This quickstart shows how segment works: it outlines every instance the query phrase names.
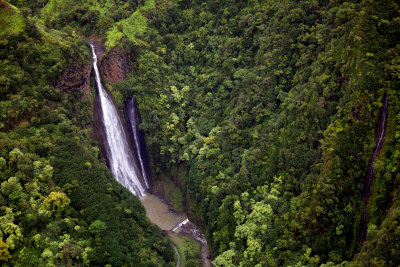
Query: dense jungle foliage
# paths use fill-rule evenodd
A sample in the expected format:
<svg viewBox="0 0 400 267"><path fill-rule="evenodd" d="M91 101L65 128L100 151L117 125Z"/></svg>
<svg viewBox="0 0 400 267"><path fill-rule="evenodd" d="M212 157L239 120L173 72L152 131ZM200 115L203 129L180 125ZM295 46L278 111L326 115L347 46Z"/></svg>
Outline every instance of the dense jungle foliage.
<svg viewBox="0 0 400 267"><path fill-rule="evenodd" d="M91 95L83 97L84 92L63 93L53 86L64 70L73 63L82 62L92 63L88 43L75 35L48 28L37 18L29 17L30 10L20 9L0 1L0 88L1 92L0 113L0 172L1 176L0 199L0 261L2 266L101 266L109 264L113 266L171 266L174 255L172 248L162 236L158 227L150 225L140 201L115 181L103 161L98 159L99 149L91 137L93 90Z"/></svg>
<svg viewBox="0 0 400 267"><path fill-rule="evenodd" d="M187 210L203 228L212 252L215 266L394 266L400 265L400 92L400 3L395 0L370 1L306 0L198 1L192 0L122 1L28 0L10 2L17 7L0 2L2 27L0 31L1 141L1 259L10 262L22 262L33 257L38 263L73 262L121 265L127 263L160 265L172 260L173 253L155 228L147 225L141 205L112 179L91 137L93 88L87 97L78 92L66 94L53 87L64 70L74 62L90 62L89 50L81 35L101 38L108 51L117 46L131 53L132 71L125 81L106 85L119 102L134 94L140 108L154 179L174 173L187 201ZM365 174L375 147L375 131L385 94L389 99L385 140L374 166L375 177L367 210L369 215L367 237L360 252L356 253L362 211Z"/></svg>

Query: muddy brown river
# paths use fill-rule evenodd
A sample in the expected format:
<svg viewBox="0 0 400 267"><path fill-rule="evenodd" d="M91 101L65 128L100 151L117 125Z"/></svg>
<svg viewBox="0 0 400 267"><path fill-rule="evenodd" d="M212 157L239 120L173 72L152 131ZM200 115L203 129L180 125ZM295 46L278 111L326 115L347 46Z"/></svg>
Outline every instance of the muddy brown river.
<svg viewBox="0 0 400 267"><path fill-rule="evenodd" d="M141 199L142 203L146 210L147 217L155 224L159 226L162 230L166 230L168 231L187 218L184 213L176 213L171 211L166 203L156 196L148 193Z"/></svg>
<svg viewBox="0 0 400 267"><path fill-rule="evenodd" d="M206 240L200 230L192 223L187 219L186 213L179 213L173 212L165 202L161 199L156 196L149 193L147 193L141 200L146 212L147 217L155 224L163 230L169 231L187 236L201 243L201 250L202 258L201 256L202 266L208 267L211 266L211 261L209 257L210 253L207 244Z"/></svg>

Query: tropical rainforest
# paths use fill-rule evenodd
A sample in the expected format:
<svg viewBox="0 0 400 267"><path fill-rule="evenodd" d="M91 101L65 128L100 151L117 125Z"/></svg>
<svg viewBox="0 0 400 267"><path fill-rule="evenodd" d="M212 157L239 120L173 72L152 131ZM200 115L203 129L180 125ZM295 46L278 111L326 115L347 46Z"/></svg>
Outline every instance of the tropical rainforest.
<svg viewBox="0 0 400 267"><path fill-rule="evenodd" d="M124 100L134 95L140 109L154 185L166 177L179 188L166 197L182 199L187 213L202 229L207 239L215 266L399 266L400 257L400 2L396 0L230 0L37 0L0 0L0 261L3 266L174 266L174 252L164 233L149 221L139 200L114 180L95 138L93 102L96 94L89 40L104 44L105 54L118 53L128 57L130 67L124 80L103 79L121 111ZM372 165L373 171L371 184L366 183L367 171ZM383 139L383 145L372 160L379 139Z"/></svg>

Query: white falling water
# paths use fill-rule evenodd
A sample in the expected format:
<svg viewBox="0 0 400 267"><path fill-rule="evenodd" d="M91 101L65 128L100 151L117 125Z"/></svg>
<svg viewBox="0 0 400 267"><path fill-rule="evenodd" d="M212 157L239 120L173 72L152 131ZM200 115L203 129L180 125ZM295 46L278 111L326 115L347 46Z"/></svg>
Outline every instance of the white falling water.
<svg viewBox="0 0 400 267"><path fill-rule="evenodd" d="M179 228L188 223L189 223L189 219L187 218L185 219L170 230L173 232L174 232L178 230Z"/></svg>
<svg viewBox="0 0 400 267"><path fill-rule="evenodd" d="M124 127L117 109L107 91L102 86L97 65L97 57L93 46L92 44L93 64L95 74L96 82L99 94L100 102L107 142L107 149L110 168L116 180L131 192L139 198L143 197L147 188L142 183L143 178L138 167L136 165L134 157L127 141L127 136L125 132Z"/></svg>
<svg viewBox="0 0 400 267"><path fill-rule="evenodd" d="M373 176L374 164L378 154L382 147L383 141L385 134L385 128L387 117L386 119L387 114L388 96L389 95L386 95L384 101L382 111L381 119L380 132L379 139L377 140L376 147L373 153L370 164L367 171L366 183L365 187L368 192L366 192L364 197L369 197L369 191L372 184Z"/></svg>
<svg viewBox="0 0 400 267"><path fill-rule="evenodd" d="M135 144L135 145L137 152L137 156L142 172L143 177L147 188L151 187L150 186L148 182L149 178L147 177L147 173L144 165L143 154L141 147L139 143L139 134L138 121L139 117L135 108L134 100L133 97L128 101L128 110L130 110L133 114L130 115L132 116L126 117L126 121L127 120L129 119L132 133Z"/></svg>

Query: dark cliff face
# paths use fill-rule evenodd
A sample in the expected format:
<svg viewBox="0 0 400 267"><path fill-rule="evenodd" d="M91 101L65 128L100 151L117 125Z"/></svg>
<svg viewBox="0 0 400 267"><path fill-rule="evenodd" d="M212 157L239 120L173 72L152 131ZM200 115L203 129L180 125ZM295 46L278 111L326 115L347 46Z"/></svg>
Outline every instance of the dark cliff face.
<svg viewBox="0 0 400 267"><path fill-rule="evenodd" d="M88 95L90 92L90 77L92 66L90 62L83 64L74 64L67 69L63 74L60 80L57 82L56 87L62 91L66 93L79 92L84 92L84 95Z"/></svg>
<svg viewBox="0 0 400 267"><path fill-rule="evenodd" d="M130 61L130 55L121 48L119 47L114 47L111 51L101 58L101 61L99 67L100 72L103 78L106 78L108 82L116 82L123 81L131 70Z"/></svg>
<svg viewBox="0 0 400 267"><path fill-rule="evenodd" d="M94 47L99 60L99 70L103 79L105 78L109 82L116 82L123 81L131 70L129 53L122 50L122 48L118 47L113 48L110 52L106 54L104 45L100 42L91 38L90 42ZM82 92L86 96L90 94L90 79L92 68L92 61L84 63L74 63L64 72L60 80L54 85L63 92L67 93L78 92Z"/></svg>
<svg viewBox="0 0 400 267"><path fill-rule="evenodd" d="M107 166L109 167L108 155L110 153L107 148L107 138L103 121L103 116L101 111L101 107L100 98L97 92L97 87L96 89L96 93L93 104L93 136L94 138L97 142L99 146L100 150L99 158L103 158L106 159Z"/></svg>

